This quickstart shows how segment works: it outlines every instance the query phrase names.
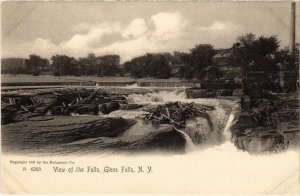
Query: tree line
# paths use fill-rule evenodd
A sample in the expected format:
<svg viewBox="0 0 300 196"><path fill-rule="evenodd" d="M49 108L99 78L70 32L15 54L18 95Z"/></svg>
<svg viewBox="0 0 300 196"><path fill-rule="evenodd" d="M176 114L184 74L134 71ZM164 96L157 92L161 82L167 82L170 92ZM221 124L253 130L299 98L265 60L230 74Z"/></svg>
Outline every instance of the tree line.
<svg viewBox="0 0 300 196"><path fill-rule="evenodd" d="M44 72L51 73L56 76L67 75L74 75L78 76L87 75L95 75L100 77L107 76L119 76L130 75L136 78L150 77L159 78L165 78L176 77L190 79L196 78L201 79L209 72L214 75L218 67L214 65L213 58L219 51L209 44L197 44L187 52L182 52L176 51L172 53L148 53L144 55L136 57L124 63L120 64L120 56L116 55L109 55L97 56L93 53L89 54L85 57L76 58L65 55L61 55L57 54L52 56L49 60L34 54L30 55L25 61L25 68L22 70L18 70L18 73L37 75ZM292 68L292 62L287 50L279 50L279 42L276 36L264 36L256 37L254 34L250 33L238 37L235 43L223 53L228 53L225 60L230 66L240 67L244 70L253 70L258 71L277 70L279 64ZM16 68L12 71L16 72Z"/></svg>
<svg viewBox="0 0 300 196"><path fill-rule="evenodd" d="M173 54L168 53L150 54L149 53L132 59L131 61L124 63L125 72L129 72L134 77L138 78L147 77L166 78L173 77L177 77L191 79L197 76L198 72L199 72L204 68L212 64L212 57L214 56L215 52L212 45L206 44L200 44L195 46L187 53L175 51ZM177 67L179 70L175 73L172 74L171 69Z"/></svg>
<svg viewBox="0 0 300 196"><path fill-rule="evenodd" d="M291 57L287 48L279 50L279 41L276 36L272 36L268 37L263 36L257 37L251 33L238 37L237 42L233 44L233 49L234 51L231 56L230 60L233 65L242 67L245 71L278 71L281 65L286 70L291 70L295 69L294 63L295 59L293 59L292 55Z"/></svg>

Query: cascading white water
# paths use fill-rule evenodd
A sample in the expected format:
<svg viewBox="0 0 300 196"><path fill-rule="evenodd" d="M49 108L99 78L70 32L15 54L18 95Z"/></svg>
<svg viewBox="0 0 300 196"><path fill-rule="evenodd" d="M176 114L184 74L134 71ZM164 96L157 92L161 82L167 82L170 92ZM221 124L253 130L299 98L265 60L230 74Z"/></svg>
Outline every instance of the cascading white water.
<svg viewBox="0 0 300 196"><path fill-rule="evenodd" d="M155 172L159 173L162 178L159 178L155 175L147 175L152 178L151 185L155 182L159 184L164 183L164 189L169 190L175 190L174 182L189 187L189 191L199 193L199 186L202 191L206 187L215 187L223 194L232 194L232 186L239 194L271 194L275 193L284 194L288 191L292 190L291 196L299 192L298 180L299 166L299 150L290 149L283 153L258 155L254 156L244 151L237 149L234 144L230 142L231 136L230 130L234 122L238 109L239 104L233 101L218 99L186 99L183 92L168 92L152 93L141 95L130 95L127 97L130 103L137 103L162 104L166 101L171 101L192 102L214 106L217 109L208 113L212 121L214 126L212 131L204 118L199 118L187 122L186 129L177 131L184 136L186 143L186 154L182 155L167 156L156 154L146 155L144 154L138 157L138 162L142 160L154 166ZM214 143L208 147L202 148L197 148L191 136L194 133L198 133L207 135L206 142L212 143L213 138L217 139L218 136L223 137L224 140L218 143ZM137 137L147 131L152 131L152 127L136 123L138 124L121 137L132 139L133 135ZM134 118L142 111L135 110L133 111L116 111L106 116ZM121 159L126 161L130 160L134 165L137 161L136 156L125 156ZM164 182L166 178L170 177L170 173L175 173L176 177L169 183ZM182 177L191 176L195 181L182 181ZM118 161L119 157L113 158L106 156L103 161L111 160ZM216 192L203 192L207 194L216 194ZM188 129L194 132L190 133L189 134ZM173 167L165 167L169 165Z"/></svg>
<svg viewBox="0 0 300 196"><path fill-rule="evenodd" d="M137 88L143 88L137 85L139 84L135 83L132 83L134 84L126 85L127 86L121 88L125 88L128 89Z"/></svg>
<svg viewBox="0 0 300 196"><path fill-rule="evenodd" d="M184 91L161 91L157 92L144 94L132 94L127 97L127 101L130 103L145 104L161 104L172 101L172 102L176 101L185 102L183 103L192 102L213 106L217 109L207 113L211 119L205 119L200 117L192 120L187 121L186 129L181 130L177 130L185 137L187 144L187 150L193 149L194 144L206 143L211 145L214 144L220 144L225 141L223 140L230 141L231 136L230 130L229 130L232 125L234 119L234 115L238 104L232 101L227 100L213 99L187 99Z"/></svg>
<svg viewBox="0 0 300 196"><path fill-rule="evenodd" d="M182 101L186 99L186 95L184 91L158 91L160 92L141 94L131 94L127 96L127 101L130 103L140 103L138 104L145 103L164 103L170 101Z"/></svg>
<svg viewBox="0 0 300 196"><path fill-rule="evenodd" d="M229 141L231 138L231 134L230 129L233 123L235 115L234 116L234 112L230 113L230 114L226 123L223 134L224 134L226 141Z"/></svg>
<svg viewBox="0 0 300 196"><path fill-rule="evenodd" d="M185 132L178 129L175 129L182 134L186 141L185 151L188 152L189 152L195 149L195 146L192 140Z"/></svg>

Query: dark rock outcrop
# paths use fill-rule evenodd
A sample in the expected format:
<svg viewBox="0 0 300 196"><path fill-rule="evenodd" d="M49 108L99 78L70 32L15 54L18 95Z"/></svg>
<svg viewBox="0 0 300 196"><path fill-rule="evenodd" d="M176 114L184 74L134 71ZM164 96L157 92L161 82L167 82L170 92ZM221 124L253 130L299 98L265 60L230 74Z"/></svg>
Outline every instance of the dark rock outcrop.
<svg viewBox="0 0 300 196"><path fill-rule="evenodd" d="M57 117L39 117L31 118L30 120L17 123L14 123L2 126L2 149L5 151L20 151L25 150L34 151L39 148L53 148L57 145L62 145L73 142L86 139L93 139L101 137L113 138L118 136L134 124L136 121L132 119L114 118L101 118L93 116L81 116L79 117L63 116Z"/></svg>

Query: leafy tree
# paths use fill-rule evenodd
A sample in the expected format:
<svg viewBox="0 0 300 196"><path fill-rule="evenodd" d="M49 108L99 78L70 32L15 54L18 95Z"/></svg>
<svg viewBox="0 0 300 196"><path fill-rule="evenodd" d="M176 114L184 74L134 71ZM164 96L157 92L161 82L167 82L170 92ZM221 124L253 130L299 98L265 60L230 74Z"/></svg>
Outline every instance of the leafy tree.
<svg viewBox="0 0 300 196"><path fill-rule="evenodd" d="M262 36L258 38L255 43L256 44L257 52L259 55L264 56L269 56L277 51L279 47L279 41L278 41L276 36L264 37Z"/></svg>
<svg viewBox="0 0 300 196"><path fill-rule="evenodd" d="M128 62L125 62L123 66L124 66L124 69L125 73L131 73L132 71L132 63L130 61L126 61Z"/></svg>
<svg viewBox="0 0 300 196"><path fill-rule="evenodd" d="M146 63L148 67L149 76L152 77L156 77L158 73L158 72L161 68L161 60L160 58L161 56L157 54L147 54L146 59Z"/></svg>
<svg viewBox="0 0 300 196"><path fill-rule="evenodd" d="M277 51L274 55L275 61L278 66L279 64L281 68L285 70L295 70L295 64L292 57L291 56L289 52L289 51L288 47L287 49L283 49L279 51Z"/></svg>
<svg viewBox="0 0 300 196"><path fill-rule="evenodd" d="M215 54L215 51L211 45L207 44L198 44L200 45L196 45L194 48L190 49L191 55L192 66L193 66L195 71L200 71L205 67L212 65L212 58Z"/></svg>
<svg viewBox="0 0 300 196"><path fill-rule="evenodd" d="M174 62L183 65L180 69L179 72L179 76L182 77L189 79L196 77L200 80L205 68L211 65L212 65L212 58L215 54L215 50L214 50L212 45L206 44L199 44L191 49L190 48L190 53L174 52Z"/></svg>
<svg viewBox="0 0 300 196"><path fill-rule="evenodd" d="M167 53L147 53L147 54L133 59L129 62L124 63L124 67L127 72L130 71L132 76L138 78L146 77L151 76L149 77L164 78L168 78L171 76L171 72L170 67L169 65L172 59L173 58L171 54Z"/></svg>
<svg viewBox="0 0 300 196"><path fill-rule="evenodd" d="M276 63L272 57L277 51L279 47L279 42L276 36L272 36L268 37L260 36L258 39L254 34L250 33L245 35L238 37L237 42L233 46L235 50L233 54L234 59L237 64L243 65L246 70L276 70Z"/></svg>
<svg viewBox="0 0 300 196"><path fill-rule="evenodd" d="M124 77L125 75L125 71L123 67L121 68L119 68L118 71L119 77Z"/></svg>
<svg viewBox="0 0 300 196"><path fill-rule="evenodd" d="M187 53L179 52L175 51L173 57L174 55L174 64L182 65L184 65L179 68L179 77L182 78L192 79L194 75L193 70L192 64L192 60L191 55Z"/></svg>
<svg viewBox="0 0 300 196"><path fill-rule="evenodd" d="M78 68L79 70L77 74L80 75L88 75L88 63L89 65L88 60L86 57L81 57L80 59L79 57L78 64Z"/></svg>
<svg viewBox="0 0 300 196"><path fill-rule="evenodd" d="M138 78L147 77L149 73L148 67L147 64L147 59L145 55L143 56L137 57L131 60L131 72L132 76Z"/></svg>
<svg viewBox="0 0 300 196"><path fill-rule="evenodd" d="M155 53L153 54L147 54L146 57L146 63L148 67L149 76L151 77L162 78L169 78L171 75L170 64L174 61L173 59L174 57L169 53Z"/></svg>
<svg viewBox="0 0 300 196"><path fill-rule="evenodd" d="M25 60L25 65L27 72L27 73L35 75L39 75L40 71L45 69L49 64L49 63L48 59L41 58L40 56L32 54L28 57L30 58Z"/></svg>
<svg viewBox="0 0 300 196"><path fill-rule="evenodd" d="M52 62L52 66L54 74L55 75L71 75L75 74L74 68L75 68L77 61L72 57L71 57L64 55L55 55L51 57Z"/></svg>
<svg viewBox="0 0 300 196"><path fill-rule="evenodd" d="M105 55L100 57L101 73L106 76L114 76L118 73L120 64L120 56L116 55Z"/></svg>
<svg viewBox="0 0 300 196"><path fill-rule="evenodd" d="M26 59L18 58L2 58L1 61L1 73L5 74L7 73L16 75L17 74L28 73L25 70L25 63Z"/></svg>
<svg viewBox="0 0 300 196"><path fill-rule="evenodd" d="M94 53L90 53L89 55L88 53L87 60L87 64L88 68L87 71L87 75L92 75L96 73L98 69L97 67L99 66L98 61Z"/></svg>
<svg viewBox="0 0 300 196"><path fill-rule="evenodd" d="M171 74L171 69L170 71L169 63L167 58L169 57L165 55L159 55L157 56L158 60L158 64L157 65L159 66L156 73L155 77L162 79L166 79L170 78Z"/></svg>
<svg viewBox="0 0 300 196"><path fill-rule="evenodd" d="M117 55L113 55L95 56L95 54L91 53L86 57L79 58L78 62L78 66L80 71L80 75L90 75L107 76L113 76L117 74L118 74L119 70L120 62L120 57Z"/></svg>
<svg viewBox="0 0 300 196"><path fill-rule="evenodd" d="M188 53L181 52L177 51L176 50L173 54L173 63L176 64L188 64L190 60L190 57Z"/></svg>

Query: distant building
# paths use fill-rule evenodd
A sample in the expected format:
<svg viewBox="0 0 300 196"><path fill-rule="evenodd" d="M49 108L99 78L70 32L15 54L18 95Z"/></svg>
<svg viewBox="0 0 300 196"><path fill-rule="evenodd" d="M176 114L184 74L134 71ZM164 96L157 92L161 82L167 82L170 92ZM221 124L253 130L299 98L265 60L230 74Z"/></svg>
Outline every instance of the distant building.
<svg viewBox="0 0 300 196"><path fill-rule="evenodd" d="M232 50L230 49L216 49L216 54L213 56L212 61L213 65L208 67L210 69L207 71L211 70L215 70L212 72L216 74L218 79L220 80L225 79L227 75L233 75L233 76L229 78L233 79L237 68L232 66L231 58ZM227 74L230 73L232 74ZM240 72L239 70L238 72Z"/></svg>
<svg viewBox="0 0 300 196"><path fill-rule="evenodd" d="M230 65L230 61L229 61L231 53L229 49L216 49L216 54L214 55L212 59L213 63L213 65L218 66L228 66Z"/></svg>

